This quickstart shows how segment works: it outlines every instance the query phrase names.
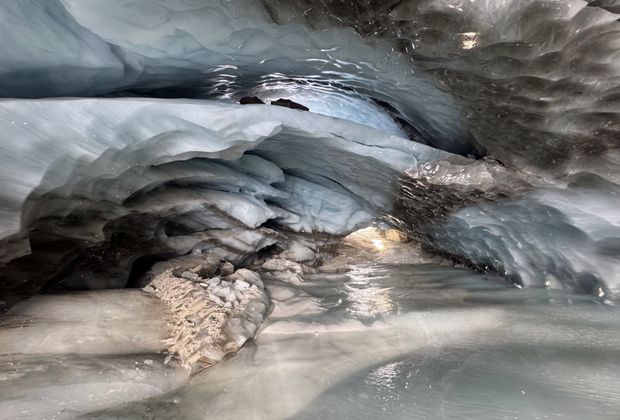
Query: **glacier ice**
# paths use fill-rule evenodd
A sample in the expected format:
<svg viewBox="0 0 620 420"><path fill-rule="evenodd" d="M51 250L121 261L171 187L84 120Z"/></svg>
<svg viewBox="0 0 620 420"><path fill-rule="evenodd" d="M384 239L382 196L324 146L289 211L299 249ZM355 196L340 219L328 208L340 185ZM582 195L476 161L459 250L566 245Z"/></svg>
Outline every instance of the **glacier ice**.
<svg viewBox="0 0 620 420"><path fill-rule="evenodd" d="M451 417L486 418L617 418L620 412L616 385L618 334L617 302L620 295L620 134L618 1L608 0L358 0L109 0L4 0L0 8L0 313L0 377L0 416L72 418L213 417L308 418ZM221 362L176 391L188 378L175 361L194 369ZM305 112L268 105L280 97L309 107ZM146 286L144 290L166 301L166 309L137 290L98 290ZM267 104L240 105L243 96L258 96Z"/></svg>
<svg viewBox="0 0 620 420"><path fill-rule="evenodd" d="M5 198L2 221L2 259L5 263L30 252L29 235L34 232L48 242L78 242L80 247L92 247L108 239L114 229L139 236L152 253L203 251L213 235L199 232L234 228L254 229L271 220L295 231L340 234L345 233L391 209L395 191L386 187L399 173L421 161L462 158L357 124L329 117L269 106L244 106L207 101L126 99L50 99L37 101L17 100L0 103L0 117L6 127L2 149L6 161L0 179ZM49 271L66 256L57 247L55 255L42 257L50 261ZM67 245L69 255L76 245Z"/></svg>
<svg viewBox="0 0 620 420"><path fill-rule="evenodd" d="M98 99L3 100L0 112L3 127L1 262L24 258L5 270L9 283L30 273L31 261L44 260L45 271L59 272L85 247L111 256L114 247L123 248L119 273L110 274L105 286L122 285L132 261L131 236L152 256L211 250L238 260L245 253L277 243L273 233L260 227L274 223L294 231L343 234L380 216L399 225L430 246L482 268L489 267L527 285L600 284L605 293L615 294L617 221L603 217L598 228L581 228L583 216L600 210L567 209L560 196L582 196L566 179L590 172L605 182L618 183L614 93L617 64L610 54L618 24L610 11L575 0L566 2L516 1L458 3L419 0L379 6L370 1L342 11L334 1L326 3L236 0L199 2L187 0L121 2L102 9L95 0L10 1L1 4L4 43L0 82L0 94L5 97L106 96ZM566 236L549 239L542 228L533 228L526 252L511 244L511 238L537 224L550 207L572 229L580 230L594 246L564 251ZM283 96L307 103L313 112L307 115L266 106L238 106L231 103L245 93L271 100ZM490 154L483 164L419 145L423 142L452 152ZM614 205L613 190L592 186L602 207ZM531 214L504 224L521 205ZM417 203L399 213L403 194ZM140 96L177 97L186 93L197 100L129 97ZM470 219L482 210L489 219ZM545 255L544 264L528 253ZM104 244L117 237L113 248ZM91 286L102 276L93 274ZM498 219L502 229L492 231Z"/></svg>
<svg viewBox="0 0 620 420"><path fill-rule="evenodd" d="M533 166L535 171L550 171L562 176L583 163L618 149L618 125L620 110L617 99L618 77L620 73L618 54L618 9L616 1L552 0L481 0L471 1L433 0L385 1L361 0L344 6L342 2L302 0L291 2L284 0L263 0L275 22L304 24L317 29L349 26L365 37L392 41L394 46L456 97L463 106L467 119L467 126L478 145L503 162L522 167ZM604 177L609 172L595 168L589 169ZM575 163L574 157L583 157Z"/></svg>
<svg viewBox="0 0 620 420"><path fill-rule="evenodd" d="M615 280L620 266L620 215L619 186L589 175L575 179L570 189L539 189L520 200L494 203L486 203L460 210L449 217L445 224L433 226L429 231L441 248L482 266L494 268L522 286L553 287L572 287L583 292L604 296L609 295L618 296L620 284Z"/></svg>
<svg viewBox="0 0 620 420"><path fill-rule="evenodd" d="M395 103L401 117L413 123L427 142L441 144L456 151L470 151L469 139L463 127L464 115L457 102L422 74L412 70L411 63L401 55L393 53L389 44L372 47L351 30L312 31L300 25L274 25L261 5L248 0L196 2L188 0L127 2L117 1L102 10L98 1L46 0L42 2L12 0L2 4L4 25L2 36L6 44L16 47L3 50L5 66L0 81L0 97L92 96L133 89L153 89L203 83L206 78L226 94L226 85L252 87L256 85L268 86L284 73L292 80L312 79L318 74L323 84L338 85ZM17 47L27 38L28 48Z"/></svg>

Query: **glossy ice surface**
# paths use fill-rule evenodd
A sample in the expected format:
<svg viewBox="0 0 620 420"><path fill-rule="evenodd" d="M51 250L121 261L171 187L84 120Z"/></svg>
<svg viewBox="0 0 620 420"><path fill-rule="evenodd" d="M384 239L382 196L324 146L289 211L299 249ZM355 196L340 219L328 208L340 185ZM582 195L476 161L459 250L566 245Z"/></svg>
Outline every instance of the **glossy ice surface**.
<svg viewBox="0 0 620 420"><path fill-rule="evenodd" d="M164 397L90 414L83 418L228 419L250 418L259 419L369 419L386 418L409 419L539 419L549 418L580 419L617 419L620 414L620 387L617 382L620 365L620 332L618 308L594 302L591 298L541 289L522 289L465 270L428 265L374 265L358 264L349 275L315 275L301 287L278 283L266 284L275 307L256 341L234 357L194 377L188 385Z"/></svg>
<svg viewBox="0 0 620 420"><path fill-rule="evenodd" d="M0 419L54 419L71 418L96 408L104 408L165 393L183 383L188 378L185 370L164 366L164 340L168 335L165 309L159 300L141 291L131 290L111 290L48 296L38 296L22 302L14 307L0 319Z"/></svg>

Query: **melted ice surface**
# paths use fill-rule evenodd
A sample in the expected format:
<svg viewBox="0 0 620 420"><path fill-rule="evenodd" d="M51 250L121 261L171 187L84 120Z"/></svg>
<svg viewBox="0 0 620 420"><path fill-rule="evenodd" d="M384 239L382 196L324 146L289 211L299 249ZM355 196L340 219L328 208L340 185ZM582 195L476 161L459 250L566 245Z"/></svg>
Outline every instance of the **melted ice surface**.
<svg viewBox="0 0 620 420"><path fill-rule="evenodd" d="M169 334L166 323L167 312L160 301L139 290L110 290L51 296L37 296L18 304L0 319L0 419L74 418L97 407L101 409L166 393L183 384L189 378L186 370L164 365L165 340Z"/></svg>
<svg viewBox="0 0 620 420"><path fill-rule="evenodd" d="M424 419L468 418L493 419L508 417L522 419L553 417L611 420L620 416L620 390L616 383L620 337L617 308L597 304L592 299L568 293L538 289L522 290L464 270L432 266L357 264L348 275L314 275L299 287L270 281L266 285L275 307L255 343L236 356L193 378L189 385L167 397L90 414L89 418L140 418L146 409L154 419L178 418L197 419L216 417L223 418L318 419L322 418L373 419L387 417L401 419L417 418Z"/></svg>

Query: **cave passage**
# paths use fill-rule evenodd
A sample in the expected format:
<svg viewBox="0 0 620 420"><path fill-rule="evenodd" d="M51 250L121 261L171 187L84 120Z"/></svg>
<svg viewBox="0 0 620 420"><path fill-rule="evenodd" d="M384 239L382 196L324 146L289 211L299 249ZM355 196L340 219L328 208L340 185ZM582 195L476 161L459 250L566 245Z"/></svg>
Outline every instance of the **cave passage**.
<svg viewBox="0 0 620 420"><path fill-rule="evenodd" d="M619 419L620 391L616 383L620 357L620 100L620 11L616 1L548 0L460 1L453 0L361 1L320 0L111 0L104 5L98 0L4 0L0 5L0 390L0 418L311 419L352 418Z"/></svg>

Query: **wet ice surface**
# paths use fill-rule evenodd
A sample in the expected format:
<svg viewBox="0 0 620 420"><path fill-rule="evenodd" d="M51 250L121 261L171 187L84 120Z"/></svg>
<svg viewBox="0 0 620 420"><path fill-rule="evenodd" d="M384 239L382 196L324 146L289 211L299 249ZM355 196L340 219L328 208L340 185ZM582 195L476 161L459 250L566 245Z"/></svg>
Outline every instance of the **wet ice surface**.
<svg viewBox="0 0 620 420"><path fill-rule="evenodd" d="M362 264L346 275L317 274L300 287L274 282L266 284L275 307L254 344L247 347L236 356L194 377L188 385L167 396L89 414L83 418L286 419L375 419L380 418L425 419L539 419L550 418L579 419L616 419L620 417L620 386L617 382L620 365L620 321L618 308L601 304L588 297L541 289L521 289L468 271L429 265L382 265Z"/></svg>
<svg viewBox="0 0 620 420"><path fill-rule="evenodd" d="M0 318L0 419L67 419L95 409L101 409L162 394L182 384L188 378L185 370L164 366L163 341L166 337L165 310L158 300L140 291L110 290L61 295L39 296L21 302Z"/></svg>

